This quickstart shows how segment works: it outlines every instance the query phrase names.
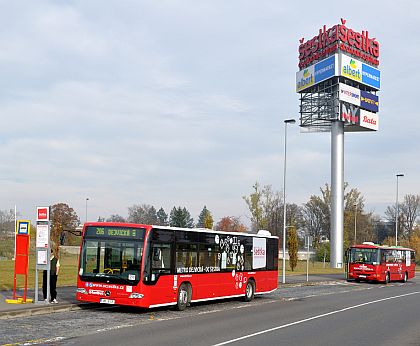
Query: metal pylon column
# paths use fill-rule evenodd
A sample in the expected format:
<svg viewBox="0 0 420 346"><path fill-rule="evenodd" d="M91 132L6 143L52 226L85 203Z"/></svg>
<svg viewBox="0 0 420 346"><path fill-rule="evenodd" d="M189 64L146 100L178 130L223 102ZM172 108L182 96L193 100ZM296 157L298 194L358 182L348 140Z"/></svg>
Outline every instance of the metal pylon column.
<svg viewBox="0 0 420 346"><path fill-rule="evenodd" d="M343 268L343 229L344 207L344 123L340 121L333 121L331 128L331 204L330 239L331 253L330 268Z"/></svg>

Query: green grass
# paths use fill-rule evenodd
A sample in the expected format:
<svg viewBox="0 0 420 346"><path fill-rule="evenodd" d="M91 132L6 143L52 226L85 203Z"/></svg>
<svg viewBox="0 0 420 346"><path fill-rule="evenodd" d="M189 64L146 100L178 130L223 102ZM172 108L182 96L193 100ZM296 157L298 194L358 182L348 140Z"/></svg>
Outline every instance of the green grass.
<svg viewBox="0 0 420 346"><path fill-rule="evenodd" d="M78 256L65 253L62 253L60 259L61 266L57 284L59 286L75 286L77 282L77 264ZM13 288L14 264L14 260L7 260L3 261L0 261L0 272L2 273L0 281L0 290L7 290ZM329 263L325 263L325 269L322 262L309 262L309 275L332 274L344 274L344 269L334 269L329 267ZM286 276L306 274L306 261L299 261L294 271L291 271L288 261L286 261ZM31 254L29 262L28 288L34 288L35 284L35 256ZM24 284L24 275L17 275L17 288L23 288ZM282 260L279 260L279 276L282 276ZM42 285L42 271L38 271L40 288ZM418 266L416 270L420 270Z"/></svg>
<svg viewBox="0 0 420 346"><path fill-rule="evenodd" d="M75 286L77 282L77 264L78 256L62 253L60 259L60 270L57 283L58 286ZM13 289L14 265L16 263L12 260L7 260L3 261L0 261L0 272L2 273L0 281L0 290ZM35 256L30 254L28 273L28 288L35 288ZM17 288L24 288L24 275L17 275ZM38 271L39 288L42 286L42 271Z"/></svg>
<svg viewBox="0 0 420 346"><path fill-rule="evenodd" d="M325 269L323 262L311 262L310 260L308 269L309 275L328 274L344 274L344 268L338 269L330 268L330 263L326 262L325 265ZM295 275L299 275L306 274L307 270L307 261L298 261L297 266L292 272L289 265L289 261L286 260L285 266L286 270L286 276ZM279 276L282 276L282 260L279 260Z"/></svg>
<svg viewBox="0 0 420 346"><path fill-rule="evenodd" d="M0 238L0 257L11 258L13 257L14 251L14 238L12 237L4 237Z"/></svg>
<svg viewBox="0 0 420 346"><path fill-rule="evenodd" d="M59 286L74 286L77 282L77 255L73 255L62 253L60 259L61 266L57 284ZM14 260L7 260L5 261L0 261L0 272L3 273L0 282L0 290L13 289L14 264ZM323 264L319 262L311 263L309 265L309 274L318 274L343 273L343 269L333 269L329 268L329 263L326 264L326 268L323 268ZM34 288L35 284L35 256L31 254L29 261L28 288ZM286 276L295 275L306 274L306 261L298 261L298 264L294 271L291 271L289 267L288 261L286 261ZM23 288L24 284L24 275L17 275L17 288ZM42 285L42 271L38 271L40 288ZM279 276L282 276L282 262L280 259L279 264Z"/></svg>

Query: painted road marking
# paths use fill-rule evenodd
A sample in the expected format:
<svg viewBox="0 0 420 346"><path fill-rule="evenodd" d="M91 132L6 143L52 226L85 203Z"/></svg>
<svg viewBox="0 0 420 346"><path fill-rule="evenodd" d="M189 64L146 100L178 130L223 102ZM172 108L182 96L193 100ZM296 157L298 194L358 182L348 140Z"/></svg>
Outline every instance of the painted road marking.
<svg viewBox="0 0 420 346"><path fill-rule="evenodd" d="M341 309L322 314L301 320L279 326L271 328L247 335L237 338L226 341L221 343L215 344L212 346L220 346L235 343L235 342L251 338L260 335L272 332L278 330L282 329L307 322L343 312L354 309L364 306L373 304L378 303L389 300L396 299L420 293L420 290L415 292L409 293L391 297L381 299L359 304Z"/></svg>

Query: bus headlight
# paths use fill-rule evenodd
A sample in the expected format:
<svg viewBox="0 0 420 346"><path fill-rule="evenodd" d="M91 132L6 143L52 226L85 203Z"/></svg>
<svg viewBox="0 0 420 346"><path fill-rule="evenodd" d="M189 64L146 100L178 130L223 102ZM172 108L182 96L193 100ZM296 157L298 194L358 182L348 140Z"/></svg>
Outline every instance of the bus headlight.
<svg viewBox="0 0 420 346"><path fill-rule="evenodd" d="M129 297L130 298L138 299L142 299L144 296L143 294L137 293L131 293Z"/></svg>
<svg viewBox="0 0 420 346"><path fill-rule="evenodd" d="M88 293L86 289L84 288L77 288L77 293L86 294Z"/></svg>

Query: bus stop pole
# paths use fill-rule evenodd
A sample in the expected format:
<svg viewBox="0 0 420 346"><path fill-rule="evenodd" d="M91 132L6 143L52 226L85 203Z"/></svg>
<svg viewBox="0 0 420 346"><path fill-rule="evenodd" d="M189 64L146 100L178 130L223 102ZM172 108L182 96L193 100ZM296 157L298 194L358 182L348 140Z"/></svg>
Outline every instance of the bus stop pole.
<svg viewBox="0 0 420 346"><path fill-rule="evenodd" d="M309 246L310 238L308 235L307 240L307 258L306 275L306 280L308 283L309 279Z"/></svg>

